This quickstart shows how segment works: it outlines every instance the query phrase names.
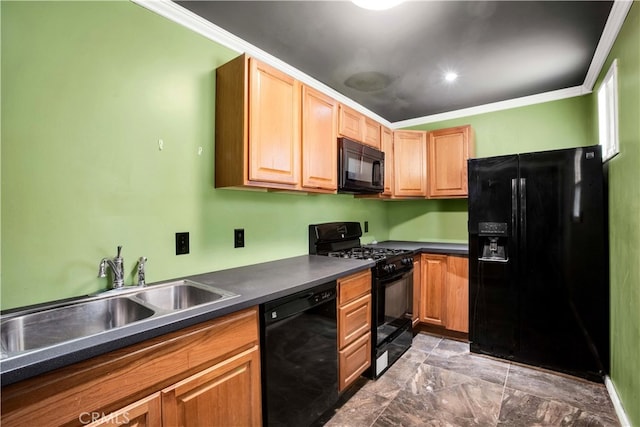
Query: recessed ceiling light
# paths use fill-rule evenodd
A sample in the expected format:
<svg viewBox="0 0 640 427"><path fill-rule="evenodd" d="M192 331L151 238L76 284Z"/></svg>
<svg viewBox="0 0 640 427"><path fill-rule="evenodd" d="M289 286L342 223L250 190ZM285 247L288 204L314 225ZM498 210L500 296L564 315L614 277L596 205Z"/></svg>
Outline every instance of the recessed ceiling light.
<svg viewBox="0 0 640 427"><path fill-rule="evenodd" d="M455 81L458 77L458 74L454 72L448 72L446 73L445 73L444 77L447 82L451 82Z"/></svg>
<svg viewBox="0 0 640 427"><path fill-rule="evenodd" d="M371 10L383 10L391 8L397 6L405 0L352 0L353 3L360 7Z"/></svg>

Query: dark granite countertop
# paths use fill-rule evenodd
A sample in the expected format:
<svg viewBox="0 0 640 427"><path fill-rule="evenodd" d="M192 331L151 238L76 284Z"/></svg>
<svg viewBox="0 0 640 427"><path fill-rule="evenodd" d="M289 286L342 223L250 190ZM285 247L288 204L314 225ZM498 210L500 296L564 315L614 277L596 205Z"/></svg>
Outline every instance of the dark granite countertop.
<svg viewBox="0 0 640 427"><path fill-rule="evenodd" d="M240 294L240 296L217 303L211 303L198 306L185 310L148 318L123 327L110 330L97 334L0 360L1 384L4 386L109 352L231 313L319 285L373 266L373 261L354 260L311 255L305 255L286 259L185 277L184 278Z"/></svg>
<svg viewBox="0 0 640 427"><path fill-rule="evenodd" d="M415 253L435 253L455 255L468 255L468 244L433 242L398 241L390 240L367 245L372 247L375 246L383 248L396 249L402 249L411 250Z"/></svg>

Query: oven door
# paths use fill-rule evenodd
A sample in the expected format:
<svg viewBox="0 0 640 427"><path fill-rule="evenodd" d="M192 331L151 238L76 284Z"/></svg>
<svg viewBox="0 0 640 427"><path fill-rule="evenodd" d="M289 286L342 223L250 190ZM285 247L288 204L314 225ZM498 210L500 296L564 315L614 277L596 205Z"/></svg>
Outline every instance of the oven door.
<svg viewBox="0 0 640 427"><path fill-rule="evenodd" d="M374 280L375 286L374 328L376 328L376 347L394 338L396 332L406 326L407 322L411 322L413 278L413 267L408 270L385 277L379 277Z"/></svg>

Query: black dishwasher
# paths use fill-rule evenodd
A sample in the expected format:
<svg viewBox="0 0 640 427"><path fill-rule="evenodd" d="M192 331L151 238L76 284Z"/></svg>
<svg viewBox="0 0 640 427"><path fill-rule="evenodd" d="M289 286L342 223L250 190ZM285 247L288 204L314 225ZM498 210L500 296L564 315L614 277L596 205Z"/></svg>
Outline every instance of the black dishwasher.
<svg viewBox="0 0 640 427"><path fill-rule="evenodd" d="M336 281L314 287L314 288L272 301L261 305L262 387L263 409L263 424L270 426L291 426L300 427L312 425L320 418L323 413L333 407L338 399L338 365L337 342Z"/></svg>

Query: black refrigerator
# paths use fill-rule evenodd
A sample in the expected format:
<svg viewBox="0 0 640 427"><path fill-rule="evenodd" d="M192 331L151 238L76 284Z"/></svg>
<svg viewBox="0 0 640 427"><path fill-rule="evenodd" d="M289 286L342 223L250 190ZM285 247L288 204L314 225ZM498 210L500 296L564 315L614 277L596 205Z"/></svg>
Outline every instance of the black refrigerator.
<svg viewBox="0 0 640 427"><path fill-rule="evenodd" d="M471 351L566 373L601 382L609 367L609 307L608 246L605 184L600 146L585 147L468 160L469 290L469 337Z"/></svg>

